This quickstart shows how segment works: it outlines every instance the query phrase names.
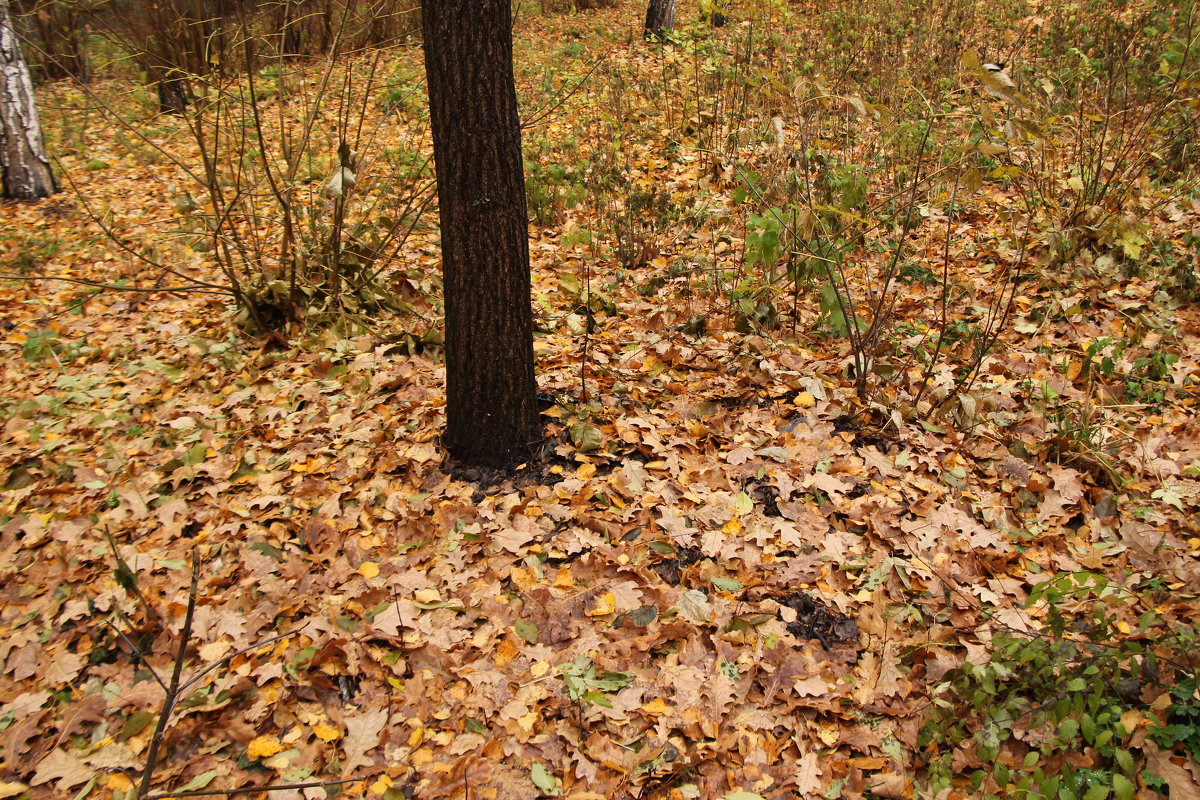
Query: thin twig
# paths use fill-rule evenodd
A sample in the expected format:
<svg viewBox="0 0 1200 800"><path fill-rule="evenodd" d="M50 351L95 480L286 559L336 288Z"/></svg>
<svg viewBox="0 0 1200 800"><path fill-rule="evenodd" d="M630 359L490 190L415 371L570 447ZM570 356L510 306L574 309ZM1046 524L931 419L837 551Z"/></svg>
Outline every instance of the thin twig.
<svg viewBox="0 0 1200 800"><path fill-rule="evenodd" d="M126 644L130 647L133 654L146 668L157 683L163 688L164 692L170 691L168 686L158 673L142 654L136 644L114 623L110 620L105 620L105 623L111 627Z"/></svg>
<svg viewBox="0 0 1200 800"><path fill-rule="evenodd" d="M187 608L170 682L146 756L146 762L137 794L137 798L145 798L148 794L168 722L179 696L180 685L187 648L191 633L198 593L200 564L198 551L193 548L192 559L192 573Z"/></svg>
<svg viewBox="0 0 1200 800"><path fill-rule="evenodd" d="M166 792L145 796L140 800L166 800L170 798L212 796L223 795L227 796L281 790L291 790L334 786L368 780L380 773L376 772L357 777L332 780L282 784L270 784L262 786L243 787L227 789L209 789Z"/></svg>

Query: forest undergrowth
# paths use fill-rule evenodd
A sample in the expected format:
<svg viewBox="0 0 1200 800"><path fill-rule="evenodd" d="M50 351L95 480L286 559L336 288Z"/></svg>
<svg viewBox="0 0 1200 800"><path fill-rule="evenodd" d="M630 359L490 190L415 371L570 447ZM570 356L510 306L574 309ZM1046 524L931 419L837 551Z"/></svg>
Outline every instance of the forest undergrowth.
<svg viewBox="0 0 1200 800"><path fill-rule="evenodd" d="M514 31L526 161L539 382L547 437L537 456L509 474L456 472L438 443L444 412L438 241L420 49L410 45L274 64L203 81L191 116L162 115L118 53L88 86L58 80L38 88L48 145L69 190L39 203L0 205L0 422L0 797L128 798L279 786L270 797L709 798L1200 797L1200 719L1195 632L1200 586L1200 202L1196 156L1200 79L1195 3L1089 1L1052 10L1024 3L746 2L729 3L724 26L708 23L718 5L680 3L680 27L666 44L642 41L638 3L522 5ZM267 176L287 175L289 204Z"/></svg>

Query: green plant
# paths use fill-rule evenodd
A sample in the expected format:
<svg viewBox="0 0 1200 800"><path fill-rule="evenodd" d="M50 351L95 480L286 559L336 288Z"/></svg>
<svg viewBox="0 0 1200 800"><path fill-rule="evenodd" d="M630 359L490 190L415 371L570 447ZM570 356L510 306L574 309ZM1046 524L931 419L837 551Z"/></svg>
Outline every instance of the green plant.
<svg viewBox="0 0 1200 800"><path fill-rule="evenodd" d="M635 678L634 673L626 672L598 671L592 659L587 656L580 656L575 659L560 666L559 675L568 698L576 705L582 716L582 709L587 705L593 704L612 709L612 704L607 695L617 692L629 685Z"/></svg>
<svg viewBox="0 0 1200 800"><path fill-rule="evenodd" d="M1196 761L1200 764L1200 697L1197 678L1193 676L1181 681L1171 688L1172 702L1165 710L1166 719L1164 723L1151 725L1150 736L1161 748L1170 749L1180 746Z"/></svg>
<svg viewBox="0 0 1200 800"><path fill-rule="evenodd" d="M565 212L579 204L586 195L586 190L578 180L578 176L586 169L586 162L573 166L556 163L543 163L544 156L540 157L537 144L539 140L535 139L527 149L526 172L526 194L529 213L538 226L549 226L560 222Z"/></svg>
<svg viewBox="0 0 1200 800"><path fill-rule="evenodd" d="M19 242L15 251L10 257L9 265L19 274L26 275L42 267L46 261L60 252L62 245L61 241L49 238L43 235L35 233L25 237Z"/></svg>
<svg viewBox="0 0 1200 800"><path fill-rule="evenodd" d="M984 664L964 663L933 689L934 712L921 731L919 743L933 754L926 775L931 793L955 785L960 793L986 797L1036 797L1075 800L1132 799L1140 781L1154 780L1143 755L1134 746L1133 734L1141 721L1156 718L1145 699L1159 695L1158 688L1170 687L1178 708L1166 726L1151 725L1151 735L1164 747L1181 745L1194 754L1197 716L1194 675L1187 673L1182 656L1195 645L1195 630L1160 619L1152 599L1116 585L1100 573L1067 573L1038 584L1030 594L1026 608L1043 612L1043 631L1032 636L1002 629L993 639L991 658Z"/></svg>
<svg viewBox="0 0 1200 800"><path fill-rule="evenodd" d="M22 348L22 356L26 361L35 362L41 361L48 356L53 355L61 345L56 332L50 329L35 329L26 335Z"/></svg>

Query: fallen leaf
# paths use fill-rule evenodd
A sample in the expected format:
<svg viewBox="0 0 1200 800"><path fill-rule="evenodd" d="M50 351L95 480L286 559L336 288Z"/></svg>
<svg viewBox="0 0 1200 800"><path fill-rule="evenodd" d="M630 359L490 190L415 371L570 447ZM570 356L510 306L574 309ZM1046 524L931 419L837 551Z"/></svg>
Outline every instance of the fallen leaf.
<svg viewBox="0 0 1200 800"><path fill-rule="evenodd" d="M322 741L327 742L331 742L339 738L340 732L335 728L327 723L324 722L316 724L312 729L315 736Z"/></svg>
<svg viewBox="0 0 1200 800"><path fill-rule="evenodd" d="M361 766L371 766L375 761L366 755L379 745L379 735L387 720L388 714L387 707L346 716L344 721L347 731L343 744L346 759L342 766L343 773L349 774Z"/></svg>
<svg viewBox="0 0 1200 800"><path fill-rule="evenodd" d="M823 772L819 755L813 752L807 752L796 761L795 776L795 789L798 794L807 794L819 792L823 787L821 779Z"/></svg>
<svg viewBox="0 0 1200 800"><path fill-rule="evenodd" d="M39 762L35 775L30 781L31 786L37 786L53 780L57 782L57 788L62 792L90 780L95 774L94 770L80 761L76 756L61 749L54 749Z"/></svg>
<svg viewBox="0 0 1200 800"><path fill-rule="evenodd" d="M276 738L266 735L257 737L249 742L247 746L247 757L256 760L272 756L277 754L285 748Z"/></svg>
<svg viewBox="0 0 1200 800"><path fill-rule="evenodd" d="M698 623L708 623L712 613L710 604L704 592L693 589L685 592L679 597L677 604L680 611L683 615Z"/></svg>
<svg viewBox="0 0 1200 800"><path fill-rule="evenodd" d="M16 796L22 794L28 790L29 786L20 782L4 782L0 781L0 800Z"/></svg>

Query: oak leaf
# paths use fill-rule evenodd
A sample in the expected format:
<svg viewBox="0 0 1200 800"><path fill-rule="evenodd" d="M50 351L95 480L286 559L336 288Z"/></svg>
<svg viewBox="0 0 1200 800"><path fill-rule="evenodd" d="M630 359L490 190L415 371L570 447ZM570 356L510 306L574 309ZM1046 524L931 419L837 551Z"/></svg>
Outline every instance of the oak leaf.
<svg viewBox="0 0 1200 800"><path fill-rule="evenodd" d="M95 775L94 770L83 763L74 755L63 750L56 748L40 761L35 774L30 783L35 786L55 780L59 791L65 791L89 780Z"/></svg>
<svg viewBox="0 0 1200 800"><path fill-rule="evenodd" d="M819 792L823 788L821 778L823 772L818 754L814 752L807 752L796 761L795 778L795 785L797 794L807 794Z"/></svg>
<svg viewBox="0 0 1200 800"><path fill-rule="evenodd" d="M352 715L347 715L344 721L347 731L343 746L346 756L343 771L348 775L361 766L370 766L375 762L366 755L378 746L381 732L387 720L388 711L385 707Z"/></svg>

